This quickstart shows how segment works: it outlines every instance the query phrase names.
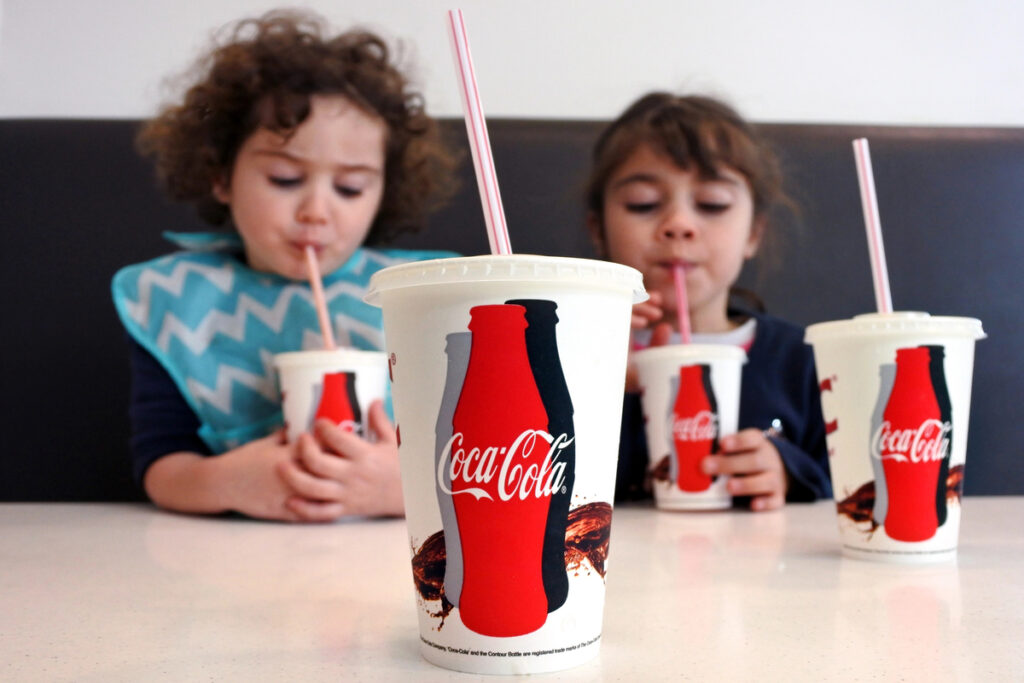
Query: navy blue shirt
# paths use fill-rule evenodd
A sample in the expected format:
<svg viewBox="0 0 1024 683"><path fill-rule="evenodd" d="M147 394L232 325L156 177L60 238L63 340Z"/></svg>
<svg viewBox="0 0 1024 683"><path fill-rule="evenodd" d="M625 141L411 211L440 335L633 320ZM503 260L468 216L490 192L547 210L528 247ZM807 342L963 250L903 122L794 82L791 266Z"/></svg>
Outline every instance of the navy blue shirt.
<svg viewBox="0 0 1024 683"><path fill-rule="evenodd" d="M146 471L151 464L163 456L180 451L211 455L210 449L199 436L200 421L180 392L167 370L144 348L131 338L131 397L129 409L132 436L131 445L133 475L137 483L141 485Z"/></svg>
<svg viewBox="0 0 1024 683"><path fill-rule="evenodd" d="M744 312L756 319L755 337L747 353L748 359L742 370L740 405L738 427L768 430L777 419L782 425L782 435L769 437L779 452L789 479L787 501L804 502L831 496L828 459L819 390L811 347L804 343L804 330L798 326L764 314ZM645 429L639 394L627 393L625 397L616 488L616 499L625 500L649 497L644 484L648 463Z"/></svg>

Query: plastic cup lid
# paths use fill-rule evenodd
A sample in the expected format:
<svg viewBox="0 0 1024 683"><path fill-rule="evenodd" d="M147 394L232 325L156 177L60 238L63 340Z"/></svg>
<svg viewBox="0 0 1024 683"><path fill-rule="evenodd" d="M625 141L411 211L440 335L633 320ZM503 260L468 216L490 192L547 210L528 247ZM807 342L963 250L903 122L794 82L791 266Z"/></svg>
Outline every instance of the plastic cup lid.
<svg viewBox="0 0 1024 683"><path fill-rule="evenodd" d="M634 304L649 298L643 286L641 272L620 264L590 259L515 254L494 256L490 255L439 259L407 263L382 269L371 276L369 288L363 300L372 305L379 306L381 293L407 288L437 285L506 282L525 282L567 288L600 288L619 291L631 291Z"/></svg>
<svg viewBox="0 0 1024 683"><path fill-rule="evenodd" d="M975 340L986 338L980 320L974 318L945 316L933 316L923 312L896 312L887 314L879 313L862 314L848 320L829 321L808 326L806 333L806 341L813 344L820 341L857 336L937 335L968 338Z"/></svg>
<svg viewBox="0 0 1024 683"><path fill-rule="evenodd" d="M717 361L737 361L744 364L747 359L746 354L742 348L726 344L676 344L653 347L633 352L632 357L636 363L643 363L663 361L667 360L712 362Z"/></svg>

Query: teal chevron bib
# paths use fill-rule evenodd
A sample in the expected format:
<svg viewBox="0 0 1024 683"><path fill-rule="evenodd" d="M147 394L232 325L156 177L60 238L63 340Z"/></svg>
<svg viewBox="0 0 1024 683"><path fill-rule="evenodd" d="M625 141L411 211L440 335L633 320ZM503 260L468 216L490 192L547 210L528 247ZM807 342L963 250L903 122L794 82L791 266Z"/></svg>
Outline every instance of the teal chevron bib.
<svg viewBox="0 0 1024 683"><path fill-rule="evenodd" d="M214 250L180 252L122 269L114 277L112 288L116 309L128 332L164 366L201 422L199 435L215 454L223 452L270 433L282 423L278 385L272 362L274 353L322 347L322 338L309 284L249 269L234 253L216 250L224 246L208 235L189 236L187 246ZM371 274L389 265L449 256L449 252L390 250L359 248L344 266L322 278L337 345L367 350L383 349L381 310L362 302Z"/></svg>

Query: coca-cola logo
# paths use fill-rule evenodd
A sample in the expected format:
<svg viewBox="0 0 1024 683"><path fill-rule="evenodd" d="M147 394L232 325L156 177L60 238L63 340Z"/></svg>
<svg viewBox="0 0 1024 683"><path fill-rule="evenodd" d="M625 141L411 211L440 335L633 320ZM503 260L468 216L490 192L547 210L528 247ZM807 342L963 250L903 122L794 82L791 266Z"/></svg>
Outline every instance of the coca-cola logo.
<svg viewBox="0 0 1024 683"><path fill-rule="evenodd" d="M549 497L564 486L566 463L560 460L560 454L575 440L562 433L556 437L543 430L525 430L508 446L473 447L467 451L463 446L464 435L458 431L449 439L438 461L436 479L439 490L448 495L471 494L478 500L482 498L493 500L492 493L478 485L491 484L497 477L496 490L502 502L516 498L523 500L531 496L538 498ZM521 462L533 457L534 448L547 448L542 462ZM454 491L456 482L467 486ZM451 489L446 483L446 479L452 482Z"/></svg>
<svg viewBox="0 0 1024 683"><path fill-rule="evenodd" d="M935 419L927 419L916 428L902 429L893 429L889 421L883 421L872 438L872 457L882 460L894 460L898 462L920 463L943 460L949 451L949 435L951 431L951 423Z"/></svg>
<svg viewBox="0 0 1024 683"><path fill-rule="evenodd" d="M672 432L675 439L681 441L708 441L716 438L718 431L718 415L706 409L688 417L676 417L673 422Z"/></svg>

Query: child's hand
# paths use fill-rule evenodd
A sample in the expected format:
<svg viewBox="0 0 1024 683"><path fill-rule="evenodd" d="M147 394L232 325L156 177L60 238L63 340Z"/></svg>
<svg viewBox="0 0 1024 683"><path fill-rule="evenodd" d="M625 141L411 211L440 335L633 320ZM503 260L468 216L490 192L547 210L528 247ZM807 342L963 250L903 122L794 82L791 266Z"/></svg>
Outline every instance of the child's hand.
<svg viewBox="0 0 1024 683"><path fill-rule="evenodd" d="M372 443L325 420L317 420L312 435L305 434L299 439L298 462L279 470L283 478L296 493L287 503L288 508L305 519L330 519L351 515L384 516L400 516L404 514L399 469L396 433L383 408L379 400L370 405L368 425L377 435L377 441Z"/></svg>
<svg viewBox="0 0 1024 683"><path fill-rule="evenodd" d="M729 475L728 490L732 496L752 496L751 510L762 511L781 508L785 501L787 481L782 459L774 445L759 429L749 428L732 435L722 437L720 441L721 453L707 456L702 463L703 472L710 475Z"/></svg>
<svg viewBox="0 0 1024 683"><path fill-rule="evenodd" d="M641 303L634 304L632 310L631 325L632 329L645 329L663 318L665 313L662 307L662 297L659 292L653 291L649 293L649 299Z"/></svg>
<svg viewBox="0 0 1024 683"><path fill-rule="evenodd" d="M665 322L658 323L665 313L661 307L662 296L657 292L651 292L649 301L633 305L631 324L632 329L643 329L654 325L650 342L650 347L666 345L671 338L672 328L670 324ZM627 367L625 391L629 393L636 393L641 390L635 365L629 361Z"/></svg>
<svg viewBox="0 0 1024 683"><path fill-rule="evenodd" d="M255 518L289 521L301 521L305 519L289 508L286 503L296 494L278 473L281 466L294 461L295 446L286 442L283 428L266 437L248 443L211 460L217 467L217 485L223 488L224 499L227 508Z"/></svg>

